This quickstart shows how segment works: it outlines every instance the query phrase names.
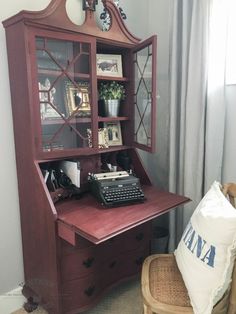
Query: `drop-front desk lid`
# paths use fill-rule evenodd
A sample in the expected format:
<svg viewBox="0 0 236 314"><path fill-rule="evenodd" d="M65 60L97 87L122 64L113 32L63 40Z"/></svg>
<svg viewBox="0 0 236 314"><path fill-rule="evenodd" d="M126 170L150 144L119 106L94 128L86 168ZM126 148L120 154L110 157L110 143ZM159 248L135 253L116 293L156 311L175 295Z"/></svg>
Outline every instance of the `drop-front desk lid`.
<svg viewBox="0 0 236 314"><path fill-rule="evenodd" d="M58 232L59 236L73 245L76 245L76 235L79 235L96 244L100 243L132 228L166 213L173 208L189 201L189 198L164 191L162 191L152 186L142 186L146 199L143 203L129 205L118 207L104 209L91 194L84 195L80 200L69 200L55 205L58 213L58 218L57 222L58 226Z"/></svg>

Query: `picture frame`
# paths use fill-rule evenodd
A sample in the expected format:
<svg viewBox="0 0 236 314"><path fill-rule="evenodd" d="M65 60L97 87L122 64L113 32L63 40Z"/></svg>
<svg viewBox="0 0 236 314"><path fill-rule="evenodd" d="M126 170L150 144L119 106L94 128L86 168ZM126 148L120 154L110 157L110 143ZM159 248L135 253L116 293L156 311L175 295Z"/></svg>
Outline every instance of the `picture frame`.
<svg viewBox="0 0 236 314"><path fill-rule="evenodd" d="M40 103L40 110L41 120L45 120L62 119L62 115L60 115L53 107L50 103Z"/></svg>
<svg viewBox="0 0 236 314"><path fill-rule="evenodd" d="M107 130L108 140L108 145L111 146L118 146L123 144L122 138L121 127L119 120L114 122L108 122L104 123L104 128L108 129Z"/></svg>
<svg viewBox="0 0 236 314"><path fill-rule="evenodd" d="M122 57L121 55L107 54L98 54L96 55L97 75L100 76L105 76L121 78L123 77L122 62Z"/></svg>
<svg viewBox="0 0 236 314"><path fill-rule="evenodd" d="M47 77L44 82L38 82L39 98L40 106L40 110L41 120L46 120L62 118L63 114L61 112L61 114L55 109L58 109L56 103L55 105L56 88L54 87L51 88L51 83L50 81Z"/></svg>
<svg viewBox="0 0 236 314"><path fill-rule="evenodd" d="M91 115L91 110L89 92L89 84L86 82L78 82L76 87L72 82L67 82L66 87L66 100L68 112L69 116L73 114L73 115L81 117L90 117Z"/></svg>
<svg viewBox="0 0 236 314"><path fill-rule="evenodd" d="M106 128L99 128L98 131L98 147L101 148L107 148L109 147L108 140L108 133ZM87 129L88 139L88 145L90 148L93 147L92 144L92 133L91 129Z"/></svg>

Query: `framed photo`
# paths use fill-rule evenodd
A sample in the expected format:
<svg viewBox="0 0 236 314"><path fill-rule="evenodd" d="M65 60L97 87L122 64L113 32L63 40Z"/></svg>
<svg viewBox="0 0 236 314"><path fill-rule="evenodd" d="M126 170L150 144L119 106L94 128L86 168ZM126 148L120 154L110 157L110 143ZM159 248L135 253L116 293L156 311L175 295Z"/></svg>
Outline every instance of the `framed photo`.
<svg viewBox="0 0 236 314"><path fill-rule="evenodd" d="M97 59L97 75L102 76L120 77L119 78L123 77L122 64L122 60L121 55L105 54L98 54L96 55Z"/></svg>
<svg viewBox="0 0 236 314"><path fill-rule="evenodd" d="M56 119L60 118L62 119L61 115L48 103L40 103L40 110L41 120L45 120Z"/></svg>
<svg viewBox="0 0 236 314"><path fill-rule="evenodd" d="M63 116L63 114L60 115L59 112L61 112L61 110L60 109L58 113L55 108L59 109L55 103L56 89L55 87L51 87L50 79L46 78L44 83L38 82L39 96L40 106L40 110L41 120L51 119L62 118L61 115Z"/></svg>
<svg viewBox="0 0 236 314"><path fill-rule="evenodd" d="M91 114L91 109L89 95L89 84L86 82L78 82L76 87L72 82L68 82L66 86L66 103L67 101L68 111L69 115L75 114L73 115L83 117L89 117Z"/></svg>
<svg viewBox="0 0 236 314"><path fill-rule="evenodd" d="M106 128L101 128L99 129L98 130L98 147L101 148L107 148L109 147L108 140L108 133ZM92 147L92 133L91 129L87 129L88 139L88 143L89 147Z"/></svg>
<svg viewBox="0 0 236 314"><path fill-rule="evenodd" d="M107 130L108 138L108 142L109 146L123 145L122 144L122 138L120 122L107 122L109 123L104 123L104 128L108 129Z"/></svg>

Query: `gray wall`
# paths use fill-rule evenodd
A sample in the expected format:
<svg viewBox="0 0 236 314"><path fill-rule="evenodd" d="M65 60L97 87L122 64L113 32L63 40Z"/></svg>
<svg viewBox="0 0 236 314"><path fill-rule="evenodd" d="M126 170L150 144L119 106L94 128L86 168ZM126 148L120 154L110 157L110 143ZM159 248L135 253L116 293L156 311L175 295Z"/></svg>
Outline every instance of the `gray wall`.
<svg viewBox="0 0 236 314"><path fill-rule="evenodd" d="M0 294L10 290L14 288L23 281L23 267L21 241L20 224L18 198L14 145L11 109L8 69L5 38L5 31L1 24L0 37L0 43L1 47L0 52L0 67L1 79L0 90L1 100L0 145L1 149L0 160L0 183L1 199L0 222ZM1 21L23 9L36 10L42 9L48 4L48 0L32 1L20 0L13 0L1 6L0 17Z"/></svg>
<svg viewBox="0 0 236 314"><path fill-rule="evenodd" d="M0 53L0 68L1 78L0 91L1 99L0 132L0 145L1 149L0 160L0 170L1 178L0 183L1 199L0 222L0 295L17 287L20 283L24 281L20 224L17 184L14 144L12 121L8 70L5 37L5 30L1 24L0 35L1 46ZM128 18L127 25L130 31L140 38L146 38L148 23L148 1L136 0L121 0L120 3L126 13ZM39 10L43 9L49 4L50 0L39 0L35 1L29 0L12 0L1 6L0 17L1 21L17 13L21 10ZM69 0L68 7L73 7L71 12L76 12L73 8L81 5L81 0ZM77 19L81 22L81 17Z"/></svg>
<svg viewBox="0 0 236 314"><path fill-rule="evenodd" d="M148 35L157 34L157 109L157 127L156 150L155 154L142 154L143 159L154 184L166 190L168 189L168 176L169 162L168 157L169 121L168 116L169 108L168 101L169 103L168 95L169 77L168 73L169 63L169 38L170 16L170 6L171 0L150 0L149 3L148 26ZM159 217L153 221L153 226L160 226L168 228L168 214Z"/></svg>
<svg viewBox="0 0 236 314"><path fill-rule="evenodd" d="M158 38L157 43L157 88L158 92L157 99L157 135L156 152L154 155L148 154L146 159L148 167L151 171L154 183L166 189L168 186L168 145L167 147L168 139L168 122L169 124L168 115L168 90L169 80L168 76L169 58L169 38L170 0L150 0L149 5L148 29L149 35L157 34Z"/></svg>

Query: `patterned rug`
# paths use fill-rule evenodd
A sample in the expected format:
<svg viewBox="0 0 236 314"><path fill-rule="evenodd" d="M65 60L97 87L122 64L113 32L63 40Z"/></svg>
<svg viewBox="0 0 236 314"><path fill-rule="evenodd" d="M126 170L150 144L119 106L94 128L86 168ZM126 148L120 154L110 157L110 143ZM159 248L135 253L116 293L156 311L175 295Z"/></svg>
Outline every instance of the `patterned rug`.
<svg viewBox="0 0 236 314"><path fill-rule="evenodd" d="M84 314L142 314L143 312L141 293L140 279L136 279L119 285L114 288L101 299L97 306L92 309L88 311L84 312ZM40 307L31 313L40 314L46 314L48 313ZM28 314L24 309L20 309L10 314Z"/></svg>

